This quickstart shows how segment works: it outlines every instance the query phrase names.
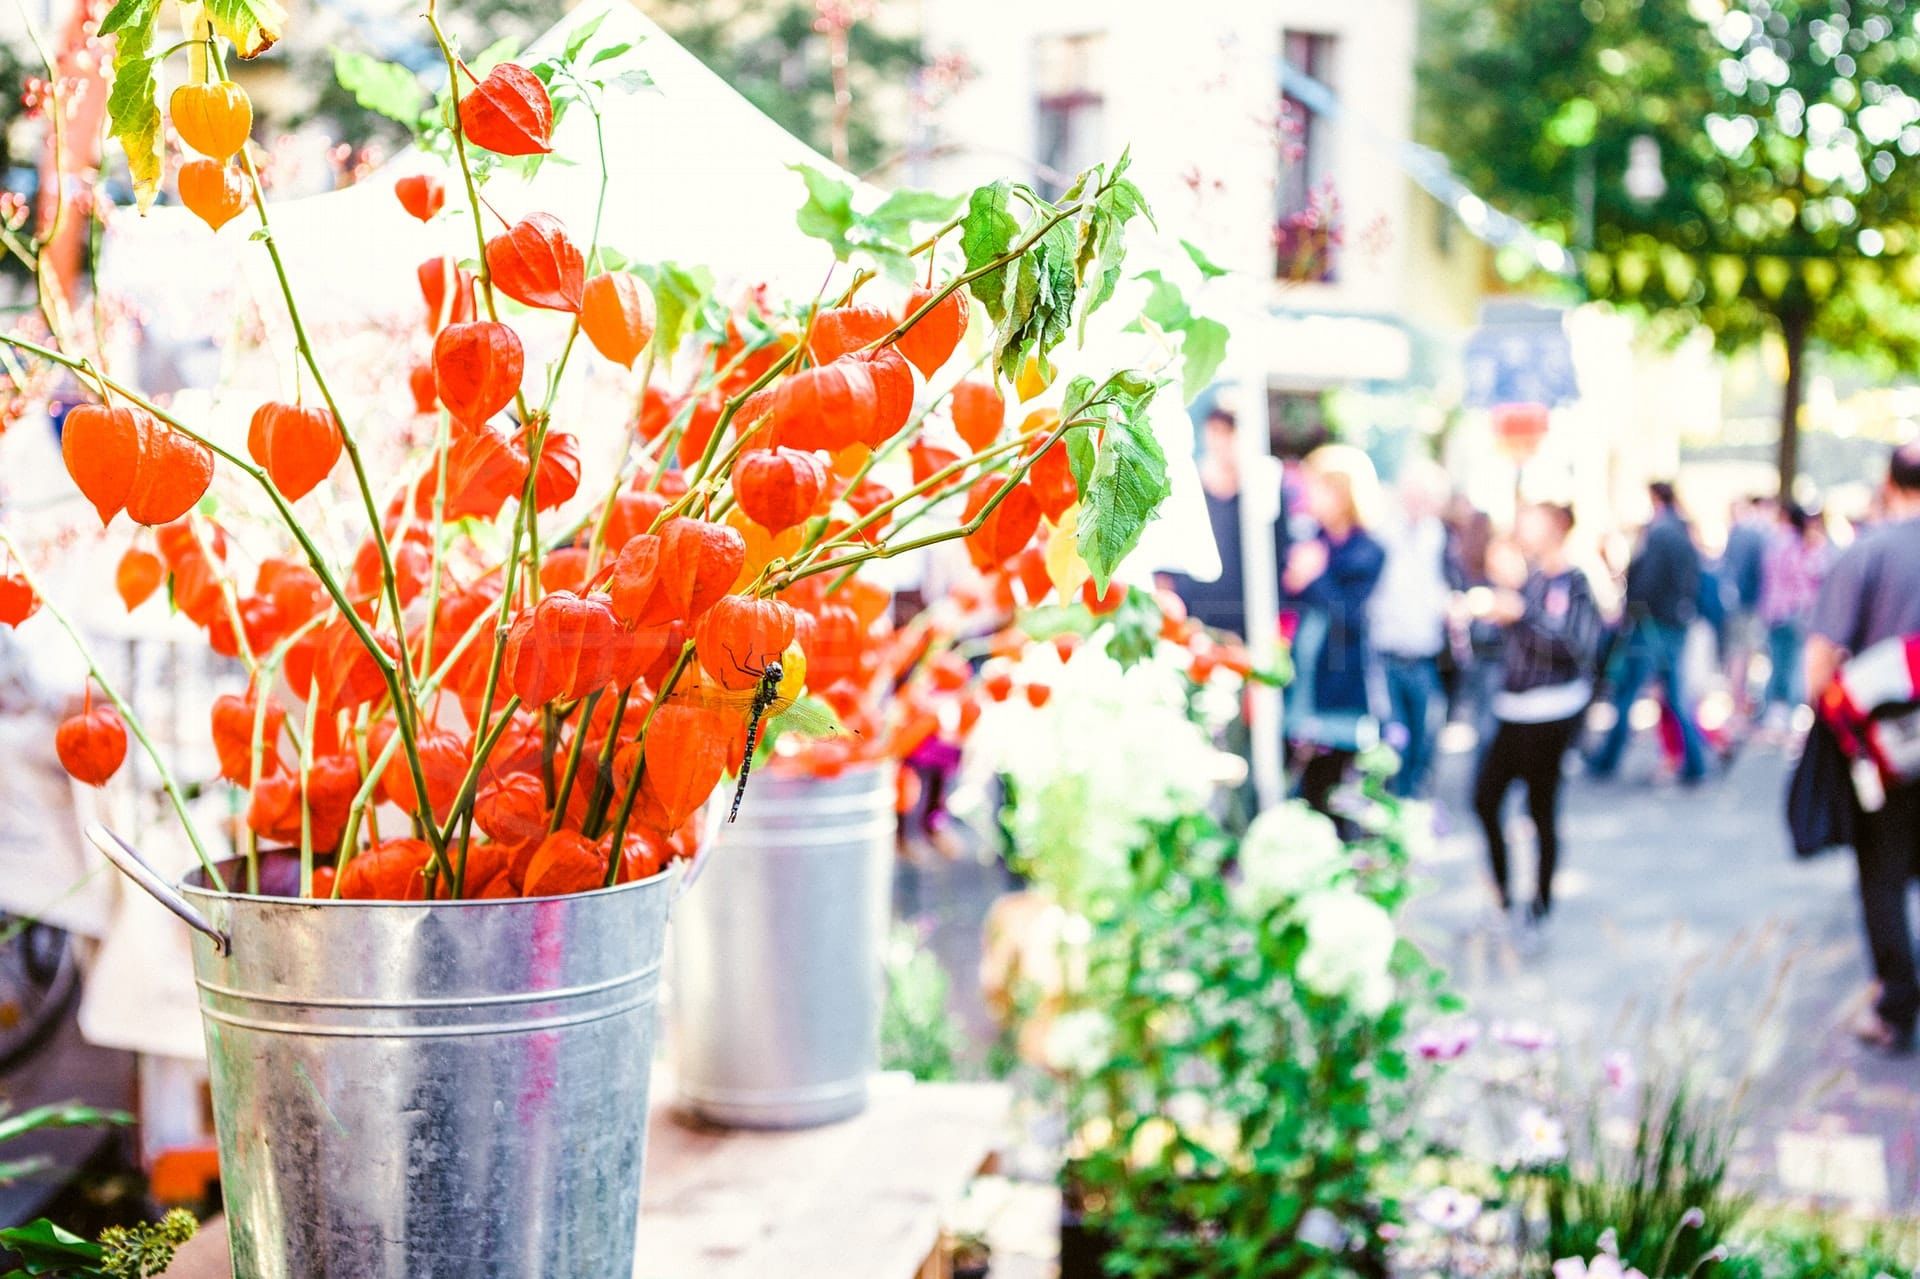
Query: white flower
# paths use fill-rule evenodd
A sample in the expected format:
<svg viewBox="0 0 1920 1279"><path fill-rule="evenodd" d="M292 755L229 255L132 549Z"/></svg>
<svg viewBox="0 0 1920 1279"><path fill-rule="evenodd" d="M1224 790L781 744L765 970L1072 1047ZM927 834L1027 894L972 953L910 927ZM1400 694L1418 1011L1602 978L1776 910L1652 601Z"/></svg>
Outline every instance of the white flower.
<svg viewBox="0 0 1920 1279"><path fill-rule="evenodd" d="M1434 1228L1446 1233L1457 1233L1472 1224L1480 1215L1482 1200L1451 1187L1436 1187L1421 1199L1416 1210L1421 1219Z"/></svg>
<svg viewBox="0 0 1920 1279"><path fill-rule="evenodd" d="M1328 998L1344 998L1362 1015L1375 1016L1386 1009L1394 994L1389 968L1396 940L1393 921L1386 911L1371 899L1345 888L1311 892L1299 901L1296 912L1306 932L1306 943L1298 962L1296 975L1303 987Z"/></svg>
<svg viewBox="0 0 1920 1279"><path fill-rule="evenodd" d="M1568 1155L1568 1143L1564 1124L1537 1108L1529 1108L1520 1115L1515 1157L1517 1163L1528 1166L1556 1163Z"/></svg>
<svg viewBox="0 0 1920 1279"><path fill-rule="evenodd" d="M1112 1056L1113 1024L1103 1013L1089 1009L1067 1012L1054 1019L1045 1039L1044 1053L1048 1067L1063 1074L1084 1076L1093 1074L1104 1066Z"/></svg>
<svg viewBox="0 0 1920 1279"><path fill-rule="evenodd" d="M1216 790L1220 753L1187 714L1185 663L1157 656L1125 670L1104 652L1105 632L1098 632L1063 665L1050 644L1031 645L1017 665L1016 680L1050 685L1054 695L1038 709L1021 696L988 705L968 743L965 769L976 787L985 791L997 773L1010 777L1015 800L1009 816L1013 840L1035 874L1067 904L1078 909L1097 897L1126 891L1130 883L1129 853L1140 844L1142 824L1166 821L1204 809Z"/></svg>
<svg viewBox="0 0 1920 1279"><path fill-rule="evenodd" d="M1264 909L1330 883L1349 867L1349 856L1332 820L1295 799L1265 811L1253 821L1239 845L1237 894L1248 909Z"/></svg>
<svg viewBox="0 0 1920 1279"><path fill-rule="evenodd" d="M1553 1279L1647 1279L1646 1275L1636 1268L1628 1268L1616 1257L1604 1253L1593 1258L1591 1262L1576 1258L1568 1258L1554 1262L1552 1266Z"/></svg>

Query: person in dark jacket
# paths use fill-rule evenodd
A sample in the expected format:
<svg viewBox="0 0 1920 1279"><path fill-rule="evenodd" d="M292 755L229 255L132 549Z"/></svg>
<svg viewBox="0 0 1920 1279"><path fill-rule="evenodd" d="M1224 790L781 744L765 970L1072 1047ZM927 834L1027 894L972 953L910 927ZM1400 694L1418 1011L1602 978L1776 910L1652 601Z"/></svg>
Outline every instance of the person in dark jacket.
<svg viewBox="0 0 1920 1279"><path fill-rule="evenodd" d="M1806 688L1816 707L1848 658L1887 640L1920 633L1920 444L1918 440L1893 452L1884 491L1886 521L1857 540L1831 566L1813 611L1805 651ZM1920 876L1920 780L1887 785L1881 804L1857 817L1856 846L1863 922L1878 988L1871 1018L1855 1032L1870 1046L1897 1055L1913 1052L1920 1018L1920 978L1916 969L1909 901L1912 882Z"/></svg>
<svg viewBox="0 0 1920 1279"><path fill-rule="evenodd" d="M1290 546L1281 582L1285 597L1297 607L1298 621L1293 647L1295 678L1288 690L1284 727L1299 771L1298 794L1316 809L1332 816L1332 798L1358 751L1377 739L1368 628L1369 603L1382 573L1386 554L1366 529L1379 507L1379 483L1366 454L1350 446L1328 444L1305 459L1306 507L1317 531Z"/></svg>
<svg viewBox="0 0 1920 1279"><path fill-rule="evenodd" d="M1679 511L1673 487L1661 481L1649 486L1654 512L1627 571L1621 655L1613 675L1614 724L1589 762L1591 774L1602 779L1615 774L1631 734L1631 710L1642 688L1651 679L1658 679L1667 704L1678 721L1682 740L1681 782L1691 784L1705 776L1706 747L1683 676L1683 655L1688 625L1696 615L1701 579L1701 560L1690 530Z"/></svg>
<svg viewBox="0 0 1920 1279"><path fill-rule="evenodd" d="M1565 543L1574 522L1565 506L1535 505L1523 509L1516 522L1515 537L1525 561L1524 580L1498 584L1487 618L1505 627L1501 685L1492 702L1497 729L1482 756L1474 790L1474 806L1485 833L1491 869L1502 911L1511 911L1512 899L1503 813L1506 797L1515 782L1525 782L1529 814L1536 830L1538 868L1525 922L1537 927L1549 916L1559 849L1558 804L1564 762L1593 695L1592 664L1604 625L1586 575L1569 563Z"/></svg>

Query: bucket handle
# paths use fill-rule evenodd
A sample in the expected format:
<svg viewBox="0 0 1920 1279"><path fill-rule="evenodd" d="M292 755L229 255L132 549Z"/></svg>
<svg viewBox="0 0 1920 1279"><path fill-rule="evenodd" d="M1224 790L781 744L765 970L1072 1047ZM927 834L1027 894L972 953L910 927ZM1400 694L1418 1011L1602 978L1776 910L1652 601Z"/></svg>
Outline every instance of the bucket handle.
<svg viewBox="0 0 1920 1279"><path fill-rule="evenodd" d="M210 939L218 954L225 955L231 952L231 939L226 933L217 928L156 871L136 849L100 822L92 822L85 829L86 836L109 861L181 920Z"/></svg>

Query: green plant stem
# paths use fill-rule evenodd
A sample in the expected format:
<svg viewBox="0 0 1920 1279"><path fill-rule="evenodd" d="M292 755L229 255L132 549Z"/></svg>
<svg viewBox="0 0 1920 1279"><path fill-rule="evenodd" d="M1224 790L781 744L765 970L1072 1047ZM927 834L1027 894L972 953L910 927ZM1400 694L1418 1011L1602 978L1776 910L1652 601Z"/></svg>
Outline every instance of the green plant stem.
<svg viewBox="0 0 1920 1279"><path fill-rule="evenodd" d="M162 755L157 750L139 718L107 678L80 632L62 610L51 600L8 529L0 523L0 543L12 556L21 574L45 610L64 630L86 664L92 678L113 705L155 769L164 790L190 841L210 885L218 892L228 892L226 884L204 844L188 809L183 795Z"/></svg>
<svg viewBox="0 0 1920 1279"><path fill-rule="evenodd" d="M603 887L611 887L615 883L629 823L645 773L645 742L655 716L671 694L694 655L695 647L691 641L684 646L662 687L649 708L635 742L637 749L635 765L624 794L610 842L609 862Z"/></svg>
<svg viewBox="0 0 1920 1279"><path fill-rule="evenodd" d="M573 738L558 786L548 832L552 834L560 829L580 765L593 713L603 694L604 690L592 694L581 703Z"/></svg>
<svg viewBox="0 0 1920 1279"><path fill-rule="evenodd" d="M0 342L69 368L92 381L105 399L109 390L136 405L254 479L273 503L279 516L294 537L337 608L382 675L395 706L403 704L402 687L398 667L378 643L347 597L322 553L263 468L235 454L185 425L179 418L109 376L94 369L86 362L10 334L0 334ZM418 796L426 796L427 788L410 718L396 713L396 721ZM440 845L434 842L435 831L429 836L438 857Z"/></svg>
<svg viewBox="0 0 1920 1279"><path fill-rule="evenodd" d="M605 818L605 808L611 797L613 760L617 752L619 733L623 726L634 686L628 685L620 690L609 732L600 752L597 769L582 826L582 833L589 838L597 838Z"/></svg>

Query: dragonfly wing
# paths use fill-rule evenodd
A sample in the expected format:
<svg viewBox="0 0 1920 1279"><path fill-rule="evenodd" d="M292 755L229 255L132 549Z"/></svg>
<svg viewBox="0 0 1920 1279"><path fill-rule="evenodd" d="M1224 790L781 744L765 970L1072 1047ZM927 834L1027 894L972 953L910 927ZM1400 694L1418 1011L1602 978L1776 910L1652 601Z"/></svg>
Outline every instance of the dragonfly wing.
<svg viewBox="0 0 1920 1279"><path fill-rule="evenodd" d="M783 732L792 732L812 737L829 737L845 735L847 731L829 706L813 699L803 699L782 705L777 703L773 714Z"/></svg>

